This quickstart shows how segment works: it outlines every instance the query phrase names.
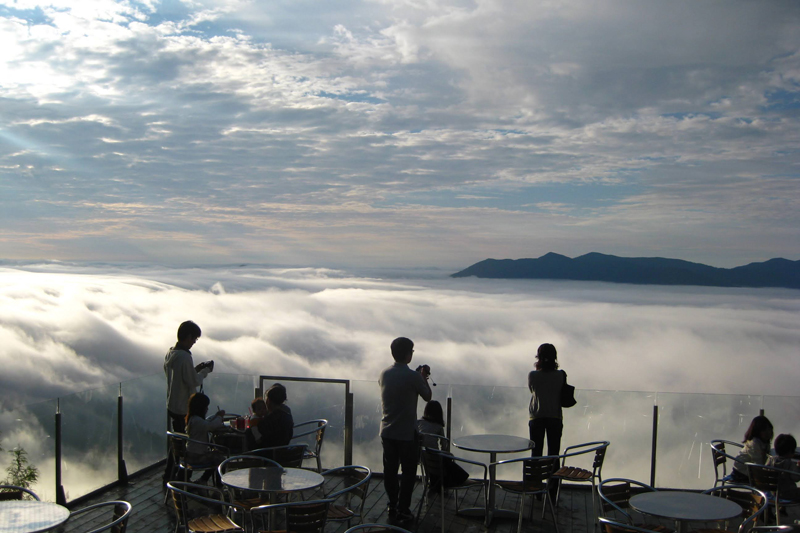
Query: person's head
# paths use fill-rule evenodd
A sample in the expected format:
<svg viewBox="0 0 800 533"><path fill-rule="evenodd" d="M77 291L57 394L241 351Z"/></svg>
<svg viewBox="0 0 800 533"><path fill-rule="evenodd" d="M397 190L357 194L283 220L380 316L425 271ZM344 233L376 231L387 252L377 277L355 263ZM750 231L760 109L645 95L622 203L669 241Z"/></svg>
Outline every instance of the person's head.
<svg viewBox="0 0 800 533"><path fill-rule="evenodd" d="M192 321L186 321L181 323L177 332L177 339L179 344L185 347L191 348L191 347L201 335L201 330L199 326Z"/></svg>
<svg viewBox="0 0 800 533"><path fill-rule="evenodd" d="M194 393L189 397L186 419L187 425L189 420L193 416L198 416L205 419L210 403L209 397L202 393Z"/></svg>
<svg viewBox="0 0 800 533"><path fill-rule="evenodd" d="M267 406L270 408L274 406L282 405L286 401L287 397L287 390L282 384L276 383L267 391L266 396L267 402Z"/></svg>
<svg viewBox="0 0 800 533"><path fill-rule="evenodd" d="M796 452L797 442L795 438L790 434L779 434L774 440L774 447L778 456L782 458L792 458Z"/></svg>
<svg viewBox="0 0 800 533"><path fill-rule="evenodd" d="M412 360L414 343L410 339L403 337L397 337L391 344L391 352L395 362L408 364Z"/></svg>
<svg viewBox="0 0 800 533"><path fill-rule="evenodd" d="M425 407L423 415L423 419L440 425L444 427L444 423L443 410L442 405L437 401L433 400L428 402Z"/></svg>
<svg viewBox="0 0 800 533"><path fill-rule="evenodd" d="M255 398L251 403L251 409L254 415L258 417L263 417L267 415L268 411L266 404L264 400L260 398Z"/></svg>
<svg viewBox="0 0 800 533"><path fill-rule="evenodd" d="M541 371L550 371L558 369L557 354L556 348L552 344L544 343L539 346L536 357L535 369Z"/></svg>
<svg viewBox="0 0 800 533"><path fill-rule="evenodd" d="M753 419L744 436L744 442L746 442L757 438L763 442L767 443L772 439L773 433L773 426L767 417L759 415Z"/></svg>

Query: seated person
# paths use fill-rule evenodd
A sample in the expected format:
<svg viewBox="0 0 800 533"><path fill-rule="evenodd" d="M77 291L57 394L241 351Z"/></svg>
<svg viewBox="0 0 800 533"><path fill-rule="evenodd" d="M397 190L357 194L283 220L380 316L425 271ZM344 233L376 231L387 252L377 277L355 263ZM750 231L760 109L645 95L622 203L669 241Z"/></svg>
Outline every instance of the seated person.
<svg viewBox="0 0 800 533"><path fill-rule="evenodd" d="M778 483L778 492L781 500L792 500L796 502L800 500L800 492L795 484L800 480L800 467L794 457L796 452L797 444L796 440L791 434L780 434L774 440L774 444L776 456L769 456L766 464L787 471L786 473L782 473Z"/></svg>
<svg viewBox="0 0 800 533"><path fill-rule="evenodd" d="M209 442L209 432L224 428L223 419L225 412L221 410L209 418L205 418L210 404L210 399L204 393L193 393L189 399L186 420L187 433L190 439L207 443ZM225 459L224 455L201 444L190 441L187 445L187 459L190 464L204 464L217 465ZM205 471L199 481L203 483L207 482L216 469L210 469Z"/></svg>
<svg viewBox="0 0 800 533"><path fill-rule="evenodd" d="M279 384L275 384L266 393L266 401L261 399L255 399L252 403L253 416L251 418L251 425L246 435L249 450L288 445L293 435L294 424L290 409L284 404L287 398L286 388Z"/></svg>
<svg viewBox="0 0 800 533"><path fill-rule="evenodd" d="M440 402L433 400L426 403L423 418L417 421L417 432L423 435L422 445L427 448L441 450L441 440L429 435L438 435L445 437L443 411ZM462 484L469 478L469 474L459 465L451 459L444 457L442 461L445 488ZM441 480L431 475L429 482L430 492L434 494L440 490ZM442 450L450 455L449 451Z"/></svg>

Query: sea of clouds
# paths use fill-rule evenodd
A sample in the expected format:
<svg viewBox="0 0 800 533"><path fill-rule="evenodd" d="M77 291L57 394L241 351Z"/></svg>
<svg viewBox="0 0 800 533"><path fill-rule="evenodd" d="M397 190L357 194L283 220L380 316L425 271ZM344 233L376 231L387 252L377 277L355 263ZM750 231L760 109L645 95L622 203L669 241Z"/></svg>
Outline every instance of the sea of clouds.
<svg viewBox="0 0 800 533"><path fill-rule="evenodd" d="M180 269L152 266L47 264L3 266L0 273L0 403L17 405L162 372L163 359L179 323L192 318L204 331L193 352L196 361L215 359L217 372L377 380L378 373L391 362L388 345L395 336L408 336L416 342L415 362L432 365L434 379L443 383L524 387L538 344L551 341L559 351L559 361L579 389L787 395L796 395L800 368L795 364L800 344L800 292L790 290L644 286L596 283L517 280L449 279L444 271L422 271L354 273L317 268L216 267Z"/></svg>
<svg viewBox="0 0 800 533"><path fill-rule="evenodd" d="M453 436L475 433L527 434L527 378L538 344L551 341L558 349L561 364L578 390L578 406L565 412L565 444L606 438L614 443L607 460L613 473L647 481L650 470L649 448L654 404L660 407L659 446L660 485L705 487L713 479L705 448L711 438L739 439L751 417L764 407L780 431L792 431L798 420L797 400L800 291L769 289L731 289L516 280L451 279L438 270L349 272L319 268L274 268L251 266L171 268L150 265L4 264L0 269L0 441L5 450L22 444L43 473L37 490L53 497L53 414L59 397L65 436L64 475L69 498L115 480L117 466L107 459L115 446L116 394L121 381L126 403L126 460L131 472L163 457L164 397L163 359L180 322L192 318L204 331L192 352L196 362L213 359L217 366L204 385L214 404L245 411L258 375L354 379L356 440L355 461L380 469L378 374L391 363L388 344L399 335L415 340L415 363L432 365L435 399L453 398ZM342 463L343 400L340 392L293 382L288 398L298 421L322 417L332 419L324 460L328 466Z"/></svg>

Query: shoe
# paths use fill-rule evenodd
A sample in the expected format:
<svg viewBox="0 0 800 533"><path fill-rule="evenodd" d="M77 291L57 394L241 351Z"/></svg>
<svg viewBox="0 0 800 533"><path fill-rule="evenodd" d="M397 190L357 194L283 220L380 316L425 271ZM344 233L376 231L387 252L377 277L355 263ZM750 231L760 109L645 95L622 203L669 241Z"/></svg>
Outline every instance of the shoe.
<svg viewBox="0 0 800 533"><path fill-rule="evenodd" d="M415 516L411 512L409 509L398 509L396 516L397 521L403 523L413 522L415 520Z"/></svg>
<svg viewBox="0 0 800 533"><path fill-rule="evenodd" d="M388 519L392 519L396 518L397 514L397 510L396 507L391 504L387 506Z"/></svg>

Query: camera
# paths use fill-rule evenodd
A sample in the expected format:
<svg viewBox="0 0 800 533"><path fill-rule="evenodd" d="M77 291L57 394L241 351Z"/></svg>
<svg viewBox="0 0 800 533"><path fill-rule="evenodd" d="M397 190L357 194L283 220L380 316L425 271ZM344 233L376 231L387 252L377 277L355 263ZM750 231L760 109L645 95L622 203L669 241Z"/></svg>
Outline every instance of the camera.
<svg viewBox="0 0 800 533"><path fill-rule="evenodd" d="M198 373L199 372L207 368L209 372L212 372L214 367L214 361L212 360L210 361L202 362L197 365L196 365L195 369Z"/></svg>
<svg viewBox="0 0 800 533"><path fill-rule="evenodd" d="M430 375L430 366L428 365L419 365L416 369L417 372L422 372L424 376L428 377L429 379ZM436 383L431 380L431 384L436 387Z"/></svg>

